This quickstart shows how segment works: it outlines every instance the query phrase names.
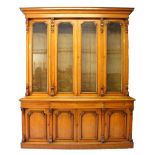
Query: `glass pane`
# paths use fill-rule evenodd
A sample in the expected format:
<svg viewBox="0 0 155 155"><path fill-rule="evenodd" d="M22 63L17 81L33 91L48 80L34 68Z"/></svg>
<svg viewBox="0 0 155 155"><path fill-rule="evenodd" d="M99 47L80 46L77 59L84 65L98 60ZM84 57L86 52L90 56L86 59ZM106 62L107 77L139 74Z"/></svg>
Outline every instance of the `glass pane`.
<svg viewBox="0 0 155 155"><path fill-rule="evenodd" d="M58 73L57 77L58 85L58 92L72 92L73 90L73 28L71 24L69 23L60 23L58 27Z"/></svg>
<svg viewBox="0 0 155 155"><path fill-rule="evenodd" d="M107 25L107 58L107 91L111 91L110 92L114 91L119 92L121 91L121 27L120 23L116 23L112 22Z"/></svg>
<svg viewBox="0 0 155 155"><path fill-rule="evenodd" d="M96 92L96 66L97 68L96 61L96 48L97 42L96 31L96 27L95 23L91 22L86 22L82 24L82 58L81 81L81 91L84 92Z"/></svg>
<svg viewBox="0 0 155 155"><path fill-rule="evenodd" d="M33 26L32 43L32 52L33 66L32 89L33 92L47 92L47 25L45 23L41 23L42 22L38 23L34 23Z"/></svg>

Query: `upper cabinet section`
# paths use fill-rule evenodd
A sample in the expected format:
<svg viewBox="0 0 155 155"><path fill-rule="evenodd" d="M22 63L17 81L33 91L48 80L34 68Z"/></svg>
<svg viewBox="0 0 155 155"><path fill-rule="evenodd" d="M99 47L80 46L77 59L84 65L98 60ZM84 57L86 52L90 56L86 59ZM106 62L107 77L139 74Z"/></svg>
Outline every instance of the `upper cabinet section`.
<svg viewBox="0 0 155 155"><path fill-rule="evenodd" d="M56 96L93 96L116 95L128 95L128 18L133 9L131 8L21 8L26 17L26 32L27 54L26 95Z"/></svg>

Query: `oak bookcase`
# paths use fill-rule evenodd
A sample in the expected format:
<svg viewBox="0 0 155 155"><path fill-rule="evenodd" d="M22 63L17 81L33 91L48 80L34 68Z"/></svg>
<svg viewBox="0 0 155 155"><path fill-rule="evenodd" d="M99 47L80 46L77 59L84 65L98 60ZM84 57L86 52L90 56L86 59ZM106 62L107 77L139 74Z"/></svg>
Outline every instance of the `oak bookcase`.
<svg viewBox="0 0 155 155"><path fill-rule="evenodd" d="M128 87L128 19L130 14L134 8L122 8L82 7L78 8L74 7L61 7L39 8L20 8L26 18L26 90L25 97L20 99L21 103L22 117L22 139L21 148L36 148L83 149L89 148L93 149L100 148L133 148L132 131L132 118L134 99L129 96Z"/></svg>

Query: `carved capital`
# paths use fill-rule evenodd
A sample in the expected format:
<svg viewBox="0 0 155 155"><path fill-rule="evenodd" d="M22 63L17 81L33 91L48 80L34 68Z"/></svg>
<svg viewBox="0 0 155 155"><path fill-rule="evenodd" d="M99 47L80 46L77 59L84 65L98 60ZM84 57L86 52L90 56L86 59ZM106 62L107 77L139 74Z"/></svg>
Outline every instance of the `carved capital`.
<svg viewBox="0 0 155 155"><path fill-rule="evenodd" d="M125 21L125 32L128 33L128 28L129 22L127 18Z"/></svg>
<svg viewBox="0 0 155 155"><path fill-rule="evenodd" d="M29 85L27 83L26 87L26 91L25 96L29 96L30 94L29 89Z"/></svg>
<svg viewBox="0 0 155 155"><path fill-rule="evenodd" d="M30 31L29 30L29 20L30 19L26 18L26 23L25 21L26 25L26 32Z"/></svg>
<svg viewBox="0 0 155 155"><path fill-rule="evenodd" d="M101 25L101 30L100 30L102 34L104 31L104 23L103 18L101 18L101 22L100 27Z"/></svg>
<svg viewBox="0 0 155 155"><path fill-rule="evenodd" d="M110 21L105 21L104 24L106 25L110 23Z"/></svg>
<svg viewBox="0 0 155 155"><path fill-rule="evenodd" d="M100 110L103 112L101 113L104 113L108 110L104 108Z"/></svg>
<svg viewBox="0 0 155 155"><path fill-rule="evenodd" d="M32 113L32 111L30 111L26 114L30 117Z"/></svg>
<svg viewBox="0 0 155 155"><path fill-rule="evenodd" d="M92 113L96 116L98 116L98 113L95 111Z"/></svg>
<svg viewBox="0 0 155 155"><path fill-rule="evenodd" d="M54 113L56 116L60 116L58 115L62 112L58 111L54 111Z"/></svg>
<svg viewBox="0 0 155 155"><path fill-rule="evenodd" d="M113 112L111 111L107 111L107 115L111 116Z"/></svg>
<svg viewBox="0 0 155 155"><path fill-rule="evenodd" d="M70 115L73 116L74 116L74 114L71 110L70 112Z"/></svg>
<svg viewBox="0 0 155 155"><path fill-rule="evenodd" d="M80 114L81 118L85 113L83 110Z"/></svg>
<svg viewBox="0 0 155 155"><path fill-rule="evenodd" d="M51 18L51 32L54 32L55 23L54 22L54 18Z"/></svg>
<svg viewBox="0 0 155 155"><path fill-rule="evenodd" d="M134 108L132 107L130 108L129 109L130 115L132 115Z"/></svg>
<svg viewBox="0 0 155 155"><path fill-rule="evenodd" d="M119 23L121 27L123 24L122 22Z"/></svg>
<svg viewBox="0 0 155 155"><path fill-rule="evenodd" d="M50 107L48 110L49 113L52 113L52 109Z"/></svg>
<svg viewBox="0 0 155 155"><path fill-rule="evenodd" d="M120 111L120 114L125 117L126 116L126 112L124 111Z"/></svg>
<svg viewBox="0 0 155 155"><path fill-rule="evenodd" d="M43 111L41 111L41 113L45 118L46 113Z"/></svg>

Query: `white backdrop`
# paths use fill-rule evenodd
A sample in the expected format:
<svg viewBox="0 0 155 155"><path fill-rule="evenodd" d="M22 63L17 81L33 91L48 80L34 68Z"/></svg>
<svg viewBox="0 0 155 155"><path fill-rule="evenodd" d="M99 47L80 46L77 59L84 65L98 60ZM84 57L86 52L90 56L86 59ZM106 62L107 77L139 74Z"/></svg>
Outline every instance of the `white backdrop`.
<svg viewBox="0 0 155 155"><path fill-rule="evenodd" d="M9 0L1 1L0 2L0 155L6 154L19 155L52 155L50 154L58 155L87 154L92 155L96 154L117 155L139 155L154 154L155 152L154 146L155 132L155 105L154 97L155 75L155 56L154 52L155 42L155 22L154 18L155 10L152 0L143 1L145 0L77 0L79 1L59 0ZM20 148L21 134L21 118L19 98L23 97L25 92L25 52L25 20L24 15L20 12L19 7L26 7L30 6L94 6L129 7L135 7L135 10L130 17L129 33L130 49L129 55L130 57L130 81L129 87L130 95L136 98L134 114L133 131L133 137L135 144L134 149L94 150L54 150L22 149Z"/></svg>

